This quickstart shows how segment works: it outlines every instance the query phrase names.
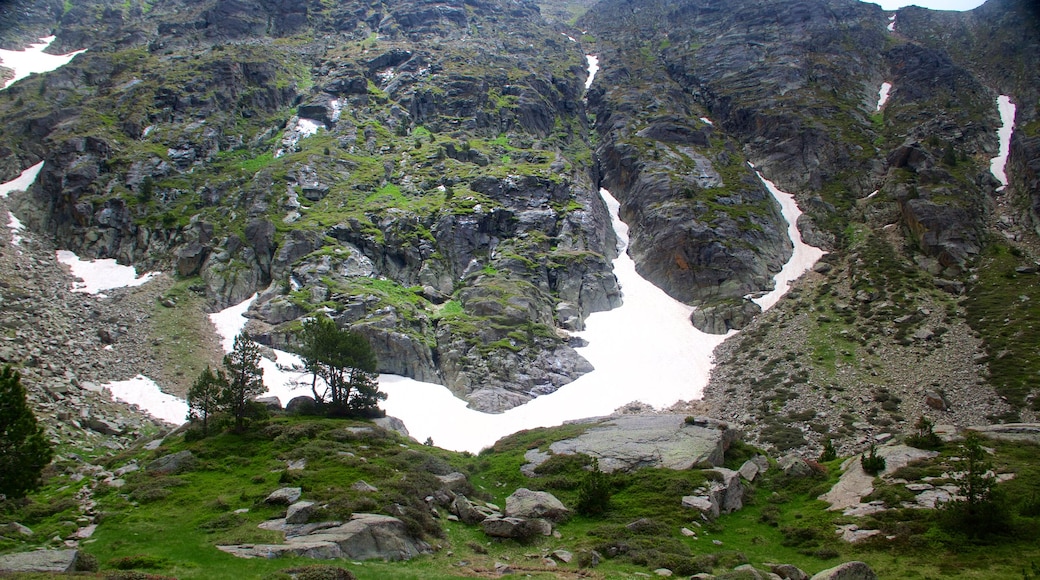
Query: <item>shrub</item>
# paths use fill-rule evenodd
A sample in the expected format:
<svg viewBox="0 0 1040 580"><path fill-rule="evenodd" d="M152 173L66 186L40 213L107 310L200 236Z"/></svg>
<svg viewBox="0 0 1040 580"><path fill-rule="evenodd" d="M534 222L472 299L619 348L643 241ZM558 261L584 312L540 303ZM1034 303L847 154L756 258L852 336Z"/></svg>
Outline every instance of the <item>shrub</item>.
<svg viewBox="0 0 1040 580"><path fill-rule="evenodd" d="M872 475L877 475L885 470L886 464L884 457L878 456L877 453L876 444L872 443L868 454L861 457L861 465L864 471Z"/></svg>
<svg viewBox="0 0 1040 580"><path fill-rule="evenodd" d="M915 425L916 432L906 438L906 444L920 449L937 450L943 446L943 442L939 436L933 432L934 424L926 417L922 415Z"/></svg>
<svg viewBox="0 0 1040 580"><path fill-rule="evenodd" d="M823 450L819 459L820 462L823 463L835 460L837 458L837 454L832 441L830 438L827 438L824 443Z"/></svg>
<svg viewBox="0 0 1040 580"><path fill-rule="evenodd" d="M599 470L598 460L593 459L592 470L587 473L578 490L578 499L576 509L579 514L592 517L600 516L608 510L611 496L611 484L609 476Z"/></svg>
<svg viewBox="0 0 1040 580"><path fill-rule="evenodd" d="M109 567L119 570L154 569L162 568L168 564L167 560L160 557L144 554L136 554L138 555L127 556L113 559L108 562Z"/></svg>

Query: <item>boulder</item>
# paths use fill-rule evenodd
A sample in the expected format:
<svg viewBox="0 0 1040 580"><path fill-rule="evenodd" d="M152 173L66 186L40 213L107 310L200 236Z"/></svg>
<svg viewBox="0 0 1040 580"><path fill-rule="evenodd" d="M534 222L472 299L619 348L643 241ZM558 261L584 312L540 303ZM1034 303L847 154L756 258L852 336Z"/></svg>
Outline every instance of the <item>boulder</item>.
<svg viewBox="0 0 1040 580"><path fill-rule="evenodd" d="M777 564L773 565L769 565L771 572L784 580L809 580L809 576L802 570L790 564Z"/></svg>
<svg viewBox="0 0 1040 580"><path fill-rule="evenodd" d="M277 504L290 505L298 501L302 494L302 489L298 487L285 487L274 491L265 498L265 503L272 504Z"/></svg>
<svg viewBox="0 0 1040 580"><path fill-rule="evenodd" d="M297 501L289 506L287 512L285 520L289 524L306 524L314 511L315 502L307 501Z"/></svg>
<svg viewBox="0 0 1040 580"><path fill-rule="evenodd" d="M31 552L17 553L0 556L0 573L24 573L33 572L56 573L67 573L74 572L78 556L78 550L39 550Z"/></svg>
<svg viewBox="0 0 1040 580"><path fill-rule="evenodd" d="M307 396L298 396L291 399L286 405L285 409L288 414L310 414L316 410L317 405L313 397Z"/></svg>
<svg viewBox="0 0 1040 580"><path fill-rule="evenodd" d="M686 423L686 415L672 414L624 415L598 420L580 436L554 443L549 447L553 454L569 454L582 453L599 458L599 466L602 471L630 470L649 466L683 470L705 463L721 465L725 451L738 434L723 423L706 418L701 422Z"/></svg>
<svg viewBox="0 0 1040 580"><path fill-rule="evenodd" d="M161 457L149 463L146 467L146 471L157 474L171 474L176 473L190 469L195 465L196 460L194 456L190 451L185 450L179 452Z"/></svg>
<svg viewBox="0 0 1040 580"><path fill-rule="evenodd" d="M352 484L350 488L356 491L367 493L377 492L378 488L369 484L363 480L359 480Z"/></svg>
<svg viewBox="0 0 1040 580"><path fill-rule="evenodd" d="M293 555L318 559L344 559L359 560L379 559L389 561L406 560L431 550L430 546L410 535L405 524L399 519L385 515L358 513L353 515L349 522L331 527L317 527L310 533L291 537L283 544L217 546L220 550L239 557L248 558L255 557L270 558Z"/></svg>
<svg viewBox="0 0 1040 580"><path fill-rule="evenodd" d="M781 458L778 462L778 466L785 475L789 477L809 477L813 474L813 470L803 458L792 454Z"/></svg>
<svg viewBox="0 0 1040 580"><path fill-rule="evenodd" d="M505 515L524 518L543 518L557 523L567 518L570 512L556 497L547 492L530 490L526 488L519 488L506 499Z"/></svg>
<svg viewBox="0 0 1040 580"><path fill-rule="evenodd" d="M742 508L744 489L740 479L740 474L735 471L720 467L709 471L721 475L721 481L714 481L710 487L714 501L718 504L720 513L730 513L738 510Z"/></svg>
<svg viewBox="0 0 1040 580"><path fill-rule="evenodd" d="M682 496L681 503L682 507L695 510L699 512L710 519L714 519L718 517L720 513L718 504L712 500L709 496L705 495L694 496Z"/></svg>
<svg viewBox="0 0 1040 580"><path fill-rule="evenodd" d="M443 489L453 492L467 491L470 486L466 475L459 472L454 472L444 475L436 475L437 479L441 481Z"/></svg>
<svg viewBox="0 0 1040 580"><path fill-rule="evenodd" d="M509 517L491 516L484 519L481 523L481 527L488 536L521 540L530 538L543 532L543 526L525 518L513 517Z"/></svg>
<svg viewBox="0 0 1040 580"><path fill-rule="evenodd" d="M458 516L462 522L470 525L480 523L488 516L477 508L463 495L457 495L452 504L451 509L452 513Z"/></svg>
<svg viewBox="0 0 1040 580"><path fill-rule="evenodd" d="M279 398L275 396L269 396L265 397L259 397L254 400L259 403L269 410L274 411L278 411L282 410L281 402Z"/></svg>
<svg viewBox="0 0 1040 580"><path fill-rule="evenodd" d="M838 566L824 570L812 576L811 580L877 580L877 576L869 566L862 562L854 561L844 563Z"/></svg>

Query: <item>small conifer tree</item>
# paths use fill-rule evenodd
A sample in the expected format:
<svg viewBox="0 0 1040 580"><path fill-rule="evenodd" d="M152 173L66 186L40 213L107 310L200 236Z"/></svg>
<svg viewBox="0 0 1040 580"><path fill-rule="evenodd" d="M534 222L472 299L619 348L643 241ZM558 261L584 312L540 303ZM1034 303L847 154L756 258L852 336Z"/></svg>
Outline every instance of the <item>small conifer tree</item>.
<svg viewBox="0 0 1040 580"><path fill-rule="evenodd" d="M0 373L0 496L10 498L20 498L39 486L41 473L50 462L53 456L53 449L27 402L27 393L21 382L21 375L9 366L5 366Z"/></svg>

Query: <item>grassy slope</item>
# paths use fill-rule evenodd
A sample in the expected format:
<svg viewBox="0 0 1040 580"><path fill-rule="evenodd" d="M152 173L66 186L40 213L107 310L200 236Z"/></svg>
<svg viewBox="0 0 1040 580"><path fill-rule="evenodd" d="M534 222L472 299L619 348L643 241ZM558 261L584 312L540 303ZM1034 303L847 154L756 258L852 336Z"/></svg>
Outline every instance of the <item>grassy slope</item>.
<svg viewBox="0 0 1040 580"><path fill-rule="evenodd" d="M939 529L931 512L907 511L896 518L860 521L829 512L815 497L836 480L840 459L828 464L829 477L789 481L775 471L754 487L743 510L698 527L691 513L679 507L680 499L705 480L703 472L647 469L614 477L611 510L601 518L575 517L558 527L562 537L538 538L527 544L489 539L476 526L425 517L421 499L438 485L429 473L457 470L467 473L475 489L468 496L504 505L504 498L519 486L549 490L573 507L583 473L578 462L558 462L540 477L529 479L518 473L525 451L580 432L580 425L517 433L481 455L458 454L416 444L378 430L366 432L362 423L315 419L278 418L247 435L222 434L191 443L176 435L157 451L130 451L97 459L112 470L135 458L143 465L154 457L189 448L199 460L194 469L169 477L140 472L125 475L127 485L119 489L100 484L95 492L101 524L81 548L97 557L103 570L112 569L120 558L137 558L142 571L181 578L237 578L270 576L280 570L314 563L303 559L243 560L222 553L213 546L223 543L263 543L280 541L280 535L256 528L261 521L279 516L285 509L261 503L268 493L284 485L302 486L304 498L328 505L325 518L342 518L355 511L384 512L395 503L405 507L407 525L424 533L437 552L403 563L339 562L362 578L473 578L502 561L537 578L579 573L580 551L595 549L605 555L621 552L595 568L593 577L624 578L662 566L685 571L722 571L748 561L759 567L768 562L792 563L812 573L853 558L871 563L881 578L1016 578L1027 562L1040 560L1036 539L1036 516L1019 516L1017 535L992 543L973 543ZM37 534L24 541L0 539L0 552L19 551L75 530L68 522L78 515L73 496L81 486L68 478L76 463L69 460L55 464L42 491L4 517L30 526ZM1017 478L1002 485L1018 511L1028 513L1040 474L1034 460L1036 446L990 442L997 471L1015 471ZM837 541L834 523L876 524L895 539L853 547ZM541 559L557 548L579 553L573 562L550 572ZM942 468L958 450L950 447L936 462L938 467L909 474L911 480ZM350 489L360 478L380 489L365 495ZM287 460L307 459L307 467L300 472L287 471ZM683 526L698 531L699 539L686 538L679 532ZM746 450L741 446L727 464L737 466ZM882 498L899 497L896 490L879 493ZM642 518L649 519L636 526L626 526Z"/></svg>

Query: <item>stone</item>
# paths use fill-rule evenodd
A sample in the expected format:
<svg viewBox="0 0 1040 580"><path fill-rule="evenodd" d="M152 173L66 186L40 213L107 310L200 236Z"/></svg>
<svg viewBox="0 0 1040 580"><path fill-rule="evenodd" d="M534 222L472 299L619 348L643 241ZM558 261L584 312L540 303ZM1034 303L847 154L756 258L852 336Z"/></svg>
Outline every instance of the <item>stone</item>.
<svg viewBox="0 0 1040 580"><path fill-rule="evenodd" d="M696 532L685 527L682 527L680 531L683 536L688 537L694 537L697 535Z"/></svg>
<svg viewBox="0 0 1040 580"><path fill-rule="evenodd" d="M281 411L282 407L280 399L276 396L269 396L265 397L259 397L254 400L259 403L269 410L276 411Z"/></svg>
<svg viewBox="0 0 1040 580"><path fill-rule="evenodd" d="M722 481L713 481L710 487L715 493L720 513L731 513L742 508L742 504L744 489L740 479L740 474L735 471L720 467L709 470L722 476Z"/></svg>
<svg viewBox="0 0 1040 580"><path fill-rule="evenodd" d="M78 556L78 550L41 550L30 552L17 553L0 556L0 572L7 573L24 573L33 572L56 573L67 573L74 572Z"/></svg>
<svg viewBox="0 0 1040 580"><path fill-rule="evenodd" d="M258 557L269 558L291 555L320 559L340 559L360 560L379 559L389 561L406 560L431 551L430 545L409 535L405 523L394 517L375 514L356 513L349 522L329 527L316 527L311 533L288 537L285 544L216 546L221 550L242 558Z"/></svg>
<svg viewBox="0 0 1040 580"><path fill-rule="evenodd" d="M940 411L946 411L949 407L948 403L941 394L934 392L928 392L925 396L925 404L931 408Z"/></svg>
<svg viewBox="0 0 1040 580"><path fill-rule="evenodd" d="M378 488L369 484L363 480L359 480L351 485L351 489L361 492L366 493L378 492Z"/></svg>
<svg viewBox="0 0 1040 580"><path fill-rule="evenodd" d="M0 525L0 534L18 534L24 536L31 536L35 533L31 529L17 522L12 522L6 524Z"/></svg>
<svg viewBox="0 0 1040 580"><path fill-rule="evenodd" d="M759 468L757 464L750 460L746 460L738 470L741 477L750 482L753 482L759 473Z"/></svg>
<svg viewBox="0 0 1040 580"><path fill-rule="evenodd" d="M185 450L179 452L161 457L149 463L145 469L149 472L159 474L172 474L191 469L195 465L196 461L195 456L189 451Z"/></svg>
<svg viewBox="0 0 1040 580"><path fill-rule="evenodd" d="M265 503L272 504L277 504L290 505L298 501L302 494L302 488L296 487L285 487L274 491L265 498Z"/></svg>
<svg viewBox="0 0 1040 580"><path fill-rule="evenodd" d="M756 580L767 580L767 576L750 564L744 564L733 568L734 572L742 574L741 578L746 578Z"/></svg>
<svg viewBox="0 0 1040 580"><path fill-rule="evenodd" d="M570 563L573 558L573 553L563 549L559 549L552 552L551 557L563 563Z"/></svg>
<svg viewBox="0 0 1040 580"><path fill-rule="evenodd" d="M534 536L540 533L540 528L524 518L512 517L491 516L484 519L481 523L481 527L487 535L495 537L523 540Z"/></svg>
<svg viewBox="0 0 1040 580"><path fill-rule="evenodd" d="M866 563L855 561L847 562L835 567L821 571L811 577L811 580L877 580L877 576L871 568Z"/></svg>
<svg viewBox="0 0 1040 580"><path fill-rule="evenodd" d="M457 515L462 522L472 525L482 522L488 515L482 512L463 495L456 495L451 507L452 512Z"/></svg>
<svg viewBox="0 0 1040 580"><path fill-rule="evenodd" d="M572 454L581 453L599 458L599 467L603 472L624 471L650 466L684 470L703 464L722 465L725 450L737 437L737 432L721 422L706 419L702 424L686 424L686 415L674 414L657 414L653 415L623 415L597 420L581 435L575 438L556 442L549 446L553 454Z"/></svg>
<svg viewBox="0 0 1040 580"><path fill-rule="evenodd" d="M775 574L784 580L809 580L808 574L795 566L788 564L776 564L774 565L769 565L771 572Z"/></svg>
<svg viewBox="0 0 1040 580"><path fill-rule="evenodd" d="M290 414L308 414L312 412L316 409L316 403L313 397L307 396L297 396L290 399L285 408L286 412Z"/></svg>
<svg viewBox="0 0 1040 580"><path fill-rule="evenodd" d="M453 472L448 474L435 476L440 480L444 489L454 492L465 491L469 489L470 487L467 476L465 474L458 472Z"/></svg>
<svg viewBox="0 0 1040 580"><path fill-rule="evenodd" d="M564 521L571 513L556 497L547 492L530 490L526 488L519 488L506 499L505 516L528 518L541 518L556 522Z"/></svg>
<svg viewBox="0 0 1040 580"><path fill-rule="evenodd" d="M998 439L1008 441L1022 441L1040 444L1040 423L1007 423L1005 424L999 424L983 426L974 426L967 428L990 438Z"/></svg>
<svg viewBox="0 0 1040 580"><path fill-rule="evenodd" d="M670 569L664 568L659 568L654 570L654 574L661 577L670 577L674 574Z"/></svg>
<svg viewBox="0 0 1040 580"><path fill-rule="evenodd" d="M306 524L314 511L315 502L307 501L297 501L289 506L286 515L286 523L291 524Z"/></svg>
<svg viewBox="0 0 1040 580"><path fill-rule="evenodd" d="M795 455L787 455L778 461L778 467L789 477L810 477L813 473L812 468L808 465L804 459Z"/></svg>
<svg viewBox="0 0 1040 580"><path fill-rule="evenodd" d="M681 503L682 507L696 510L710 519L714 519L718 517L720 513L718 504L706 495L702 496L691 496L682 496Z"/></svg>

